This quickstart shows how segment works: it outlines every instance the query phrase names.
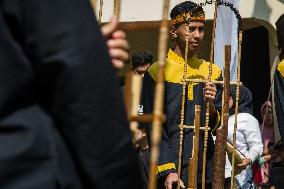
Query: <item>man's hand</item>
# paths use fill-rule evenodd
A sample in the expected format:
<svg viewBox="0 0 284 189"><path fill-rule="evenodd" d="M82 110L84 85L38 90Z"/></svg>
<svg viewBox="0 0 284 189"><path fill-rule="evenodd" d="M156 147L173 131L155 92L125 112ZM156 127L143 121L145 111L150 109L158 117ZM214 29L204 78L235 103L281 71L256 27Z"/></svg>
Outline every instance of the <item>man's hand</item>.
<svg viewBox="0 0 284 189"><path fill-rule="evenodd" d="M204 98L207 100L214 102L214 101L216 97L216 90L217 92L216 85L212 82L208 82L210 81L206 82L204 89Z"/></svg>
<svg viewBox="0 0 284 189"><path fill-rule="evenodd" d="M245 158L241 161L243 162L237 165L237 166L244 169L245 168L249 165L251 164L251 160L249 158Z"/></svg>
<svg viewBox="0 0 284 189"><path fill-rule="evenodd" d="M104 37L106 38L107 42L107 48L108 46L110 56L112 60L112 63L114 67L119 69L123 67L124 66L124 62L128 60L129 59L129 55L128 50L129 52L129 47L128 43L126 39L126 34L122 30L118 30L118 21L116 16L113 16L110 22L106 24L101 27L101 31Z"/></svg>
<svg viewBox="0 0 284 189"><path fill-rule="evenodd" d="M164 185L165 183L165 188L168 189L173 189L172 186L173 184L178 182L178 174L176 173L170 173L166 178L165 182ZM185 188L185 187L184 183L180 180L180 184L181 188Z"/></svg>

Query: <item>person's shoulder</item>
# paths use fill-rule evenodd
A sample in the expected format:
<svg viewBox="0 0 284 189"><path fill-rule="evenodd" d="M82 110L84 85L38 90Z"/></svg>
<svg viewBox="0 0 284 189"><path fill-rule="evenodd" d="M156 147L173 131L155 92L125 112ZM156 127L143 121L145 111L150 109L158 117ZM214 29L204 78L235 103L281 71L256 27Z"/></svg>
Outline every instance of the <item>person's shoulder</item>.
<svg viewBox="0 0 284 189"><path fill-rule="evenodd" d="M277 69L280 73L282 76L283 78L284 76L284 59L278 64Z"/></svg>
<svg viewBox="0 0 284 189"><path fill-rule="evenodd" d="M240 119L240 121L244 121L249 123L251 125L259 127L259 123L257 119L252 115L249 113L239 113L238 115L238 119Z"/></svg>
<svg viewBox="0 0 284 189"><path fill-rule="evenodd" d="M158 71L159 63L158 61L154 62L147 70L147 71L151 77L152 79L156 80L156 76Z"/></svg>

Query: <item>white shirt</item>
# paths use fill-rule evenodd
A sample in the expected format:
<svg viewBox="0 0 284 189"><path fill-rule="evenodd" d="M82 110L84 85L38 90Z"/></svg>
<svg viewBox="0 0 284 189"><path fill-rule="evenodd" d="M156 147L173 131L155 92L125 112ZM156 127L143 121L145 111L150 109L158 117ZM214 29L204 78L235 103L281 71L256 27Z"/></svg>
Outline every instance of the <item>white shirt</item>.
<svg viewBox="0 0 284 189"><path fill-rule="evenodd" d="M236 141L236 148L244 154L246 158L249 158L253 162L260 157L263 151L263 147L260 130L258 121L255 117L248 113L239 113L237 116L237 120ZM238 185L239 184L241 186L249 180L251 180L252 175L251 168L249 165L248 167L235 177ZM233 136L235 119L235 115L231 115L229 118L228 123L228 134L227 139L229 142L233 143ZM230 162L229 162L227 157L226 156L227 162L226 160L225 177L227 178L231 176L231 167Z"/></svg>

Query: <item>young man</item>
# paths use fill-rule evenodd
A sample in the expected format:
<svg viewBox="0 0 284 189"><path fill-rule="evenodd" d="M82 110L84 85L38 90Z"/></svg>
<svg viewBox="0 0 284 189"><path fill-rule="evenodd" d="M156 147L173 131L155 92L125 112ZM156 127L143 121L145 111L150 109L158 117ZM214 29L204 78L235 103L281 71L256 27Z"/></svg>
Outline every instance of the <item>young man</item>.
<svg viewBox="0 0 284 189"><path fill-rule="evenodd" d="M149 160L149 155L150 155L148 142L147 139L146 129L142 126L137 130L137 134L135 136L136 148L138 155L138 159L140 167L140 171L142 176L142 188L146 189L148 184ZM132 56L132 73L140 75L143 79L145 73L148 68L153 62L153 55L151 52L147 51L144 51L136 53ZM139 115L143 115L143 104L139 104L138 111Z"/></svg>
<svg viewBox="0 0 284 189"><path fill-rule="evenodd" d="M196 53L204 37L204 32L205 16L202 8L196 4L190 1L186 1L175 6L172 10L170 15L171 17L172 27L170 31L172 37L175 42L175 46L168 52L165 69L165 112L167 120L163 127L162 136L160 158L160 163L157 168L159 177L164 180L164 184L166 188L170 189L174 183L178 181L178 176L177 172L178 162L180 120L182 96L182 80L184 71L185 41L187 36L189 42L188 53L187 77L191 79L207 79L209 75L209 63L204 60L197 58ZM186 89L185 116L185 125L193 125L194 119L194 105L201 105L202 109L201 114L201 126L204 126L205 121L206 101L209 100L210 104L210 126L215 127L217 122L218 114L215 109L214 103L217 90L215 85L211 82L203 83L196 83L190 82ZM153 104L153 91L156 79L157 63L154 63L147 71L144 78L144 106L145 112L150 112ZM186 185L188 172L188 160L192 151L193 130L184 129L184 140L182 164L181 186ZM212 164L214 149L214 143L209 133L207 156L207 171L206 181L211 184ZM199 167L198 170L198 182L201 183L203 144L204 133L201 131L200 140ZM221 70L215 65L213 65L212 72L212 80L221 79Z"/></svg>

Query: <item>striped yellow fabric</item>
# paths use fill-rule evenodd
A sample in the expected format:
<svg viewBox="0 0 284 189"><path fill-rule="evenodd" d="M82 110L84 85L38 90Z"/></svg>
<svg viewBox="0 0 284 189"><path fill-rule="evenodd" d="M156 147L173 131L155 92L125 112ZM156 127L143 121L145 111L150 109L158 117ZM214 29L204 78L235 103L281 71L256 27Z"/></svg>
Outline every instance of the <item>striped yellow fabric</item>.
<svg viewBox="0 0 284 189"><path fill-rule="evenodd" d="M162 164L164 165L157 166L157 173L156 171L157 174L170 169L176 169L176 167L174 163L168 163L166 164Z"/></svg>

